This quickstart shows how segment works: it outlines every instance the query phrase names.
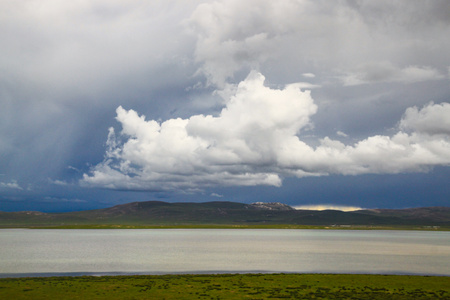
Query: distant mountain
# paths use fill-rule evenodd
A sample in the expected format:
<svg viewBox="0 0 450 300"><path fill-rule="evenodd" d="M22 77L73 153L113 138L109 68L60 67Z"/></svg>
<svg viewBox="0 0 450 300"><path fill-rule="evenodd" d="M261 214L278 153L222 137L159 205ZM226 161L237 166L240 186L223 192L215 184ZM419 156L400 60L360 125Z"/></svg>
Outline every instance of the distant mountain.
<svg viewBox="0 0 450 300"><path fill-rule="evenodd" d="M418 208L396 209L377 209L365 210L359 211L362 213L374 215L387 216L400 218L406 220L419 220L431 222L448 222L450 217L450 207L426 207L422 208Z"/></svg>
<svg viewBox="0 0 450 300"><path fill-rule="evenodd" d="M128 225L143 226L160 225L164 226L193 225L273 225L280 224L330 226L349 226L353 225L368 226L450 226L450 207L434 207L403 209L375 209L346 212L334 210L317 211L313 210L297 210L285 204L277 202L266 203L258 202L251 204L246 204L233 202L171 203L155 201L129 203L102 209L63 213L19 212L0 212L0 227L64 226L77 225Z"/></svg>

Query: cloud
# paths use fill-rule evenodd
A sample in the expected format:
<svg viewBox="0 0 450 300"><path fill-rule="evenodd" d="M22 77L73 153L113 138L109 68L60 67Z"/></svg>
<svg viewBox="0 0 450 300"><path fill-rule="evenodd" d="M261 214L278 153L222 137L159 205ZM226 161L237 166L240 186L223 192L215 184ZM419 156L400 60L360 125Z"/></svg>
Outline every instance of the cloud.
<svg viewBox="0 0 450 300"><path fill-rule="evenodd" d="M337 210L346 212L349 211L354 211L361 210L364 208L353 206L347 206L333 205L325 204L319 205L321 204L317 205L306 205L294 206L295 209L300 210L320 210L318 211L327 210Z"/></svg>
<svg viewBox="0 0 450 300"><path fill-rule="evenodd" d="M14 180L12 181L7 183L3 182L0 182L0 189L6 189L19 190L23 190L23 188L17 183L18 182Z"/></svg>
<svg viewBox="0 0 450 300"><path fill-rule="evenodd" d="M207 76L210 82L221 87L242 67L256 67L268 58L274 47L273 42L279 36L289 31L293 24L288 21L292 16L292 12L299 10L295 2L285 2L282 6L270 1L258 1L252 0L244 2L233 0L228 2L218 1L199 5L189 18L189 24L197 38L195 53L196 60L202 64L199 71Z"/></svg>
<svg viewBox="0 0 450 300"><path fill-rule="evenodd" d="M141 189L195 189L199 187L222 185L226 186L243 185L257 185L261 184L278 186L282 184L279 175L273 172L273 166L276 161L276 151L273 147L287 138L294 136L299 130L308 126L310 116L315 113L317 108L308 91L303 92L294 84L286 86L283 90L274 90L264 86L264 76L253 71L246 79L238 85L236 93L230 100L217 118L210 115L195 115L188 119L171 119L161 123L152 120L147 121L132 110L127 111L120 106L117 110L117 119L122 125L121 135L129 139L124 143L118 144L114 130L110 129L108 141L109 148L104 162L98 165L92 170L91 175L84 174L83 183L91 185L112 188Z"/></svg>
<svg viewBox="0 0 450 300"><path fill-rule="evenodd" d="M67 168L71 170L73 170L77 172L79 172L81 171L77 168L69 165Z"/></svg>
<svg viewBox="0 0 450 300"><path fill-rule="evenodd" d="M69 184L65 181L57 180L53 180L49 178L48 179L49 183L52 184L62 186L68 186Z"/></svg>
<svg viewBox="0 0 450 300"><path fill-rule="evenodd" d="M215 193L211 193L210 197L211 196L214 197L223 198L224 196L220 194Z"/></svg>
<svg viewBox="0 0 450 300"><path fill-rule="evenodd" d="M187 119L170 119L161 123L152 120L146 121L144 116L139 116L135 111L118 108L116 118L122 125L121 137L116 137L115 131L111 128L108 137L108 149L104 161L93 168L90 173L83 175L82 184L117 189L156 190L188 190L193 191L210 186L222 186L281 185L283 177L290 176L300 177L336 174L353 175L375 173L423 172L435 165L450 165L450 145L446 123L438 125L433 121L435 117L448 115L448 104L431 104L421 109L413 108L407 110L399 126L403 129L411 129L409 134L401 131L391 136L377 135L366 138L352 145L346 145L339 141L326 137L320 140L320 145L315 148L302 141L301 136L312 126L310 118L318 111L309 91L302 91L294 83L280 90L264 87L264 75L252 71L247 78L238 85L235 95L230 98L218 116L206 115L195 115ZM435 130L445 135L434 135Z"/></svg>
<svg viewBox="0 0 450 300"><path fill-rule="evenodd" d="M336 134L339 136L343 137L347 137L349 136L345 133L341 131L337 131Z"/></svg>
<svg viewBox="0 0 450 300"><path fill-rule="evenodd" d="M106 129L105 118L109 120L116 107L125 100L140 111L149 106L159 114L167 107L176 107L181 110L189 111L188 96L174 97L195 80L191 78L196 69L192 58L193 44L192 37L187 35L182 20L187 18L200 1L135 1L82 0L67 4L57 0L28 0L14 3L0 2L0 94L0 169L12 178L17 178L24 188L30 183L40 186L49 185L47 178L58 178L62 182L71 182L85 172L87 163L101 159L104 151L101 140ZM182 99L183 107L177 107L179 103L171 102L172 98ZM159 96L159 104L152 100L163 93L166 98ZM66 168L68 164L74 167L69 173ZM77 168L81 174L75 174Z"/></svg>
<svg viewBox="0 0 450 300"><path fill-rule="evenodd" d="M315 74L311 73L303 73L302 76L308 78L315 78Z"/></svg>
<svg viewBox="0 0 450 300"><path fill-rule="evenodd" d="M72 183L85 173L84 185L121 189L194 191L217 185L281 185L285 177L426 170L437 164L445 164L446 136L445 126L424 118L425 125L417 122L429 114L422 108L425 103L448 101L448 82L450 42L449 2L445 0L427 1L316 1L227 0L153 1L83 0L72 2L52 0L29 0L25 1L0 1L0 153L0 168L6 175L1 188L4 192L13 177L24 191L12 188L9 192L24 193L28 186L33 186L33 194L65 190L69 193L75 193ZM306 112L285 100L290 83L300 90L311 89L315 100L305 104ZM244 86L252 84L246 77L252 69L266 75L266 86L260 84L244 93ZM413 115L401 117L406 108L415 106L420 117L414 124ZM117 128L110 133L108 149L103 162L105 134L111 124ZM391 155L394 147L399 154L381 163L379 156ZM280 113L292 127L277 120L273 113ZM307 100L307 91L288 98ZM116 193L90 190L92 199L99 199L98 193ZM118 110L116 126L112 120L119 105L126 109ZM389 131L395 124L399 125L398 134ZM263 105L249 101L256 97ZM337 129L349 136L336 135ZM272 100L257 94L258 90ZM440 111L444 108L430 105Z"/></svg>
<svg viewBox="0 0 450 300"><path fill-rule="evenodd" d="M111 88L111 83L123 85L128 82L127 78L132 77L136 85L145 84L139 79L154 72L163 77L169 74L163 71L174 65L182 65L186 62L179 50L189 47L180 22L192 8L195 2L176 5L177 1L142 2L133 0L124 2L99 0L91 1L79 1L68 4L52 0L32 0L20 3L0 5L2 20L7 23L0 31L3 44L0 54L8 59L0 59L0 64L12 82L17 80L47 90L64 95L69 92L74 93L84 87L77 93L98 95ZM155 84L158 77L154 76ZM162 84L164 79L157 83Z"/></svg>
<svg viewBox="0 0 450 300"><path fill-rule="evenodd" d="M415 106L407 109L400 123L400 127L404 130L411 131L423 134L432 135L438 134L450 136L450 103L444 103L438 104L430 103L419 110L419 108Z"/></svg>
<svg viewBox="0 0 450 300"><path fill-rule="evenodd" d="M60 198L56 197L52 197L46 196L48 197L44 197L41 201L43 202L58 203L64 202L77 203L85 203L88 201L84 200L75 198L74 199Z"/></svg>
<svg viewBox="0 0 450 300"><path fill-rule="evenodd" d="M441 74L438 70L431 67L410 66L403 68L396 67L390 63L384 62L379 63L375 62L373 63L365 64L361 66L355 71L347 74L341 77L342 82L347 86L383 82L392 82L411 83L432 80L437 80L445 78L445 75Z"/></svg>
<svg viewBox="0 0 450 300"><path fill-rule="evenodd" d="M199 5L190 16L188 23L196 38L195 59L200 64L199 73L206 75L211 83L221 87L228 81L234 79L235 75L253 69L276 74L278 78L299 78L298 70L312 70L306 76L314 74L320 81L328 81L333 69L344 84L349 85L378 82L399 82L410 83L444 78L447 71L449 41L443 37L450 33L450 21L444 12L448 12L449 5L444 1L417 3L413 5L403 1L389 2L384 1L368 2L343 1L324 4L320 1L290 1L276 2L268 0L252 0L244 2L232 0L208 2ZM328 78L323 78L323 74L328 74Z"/></svg>

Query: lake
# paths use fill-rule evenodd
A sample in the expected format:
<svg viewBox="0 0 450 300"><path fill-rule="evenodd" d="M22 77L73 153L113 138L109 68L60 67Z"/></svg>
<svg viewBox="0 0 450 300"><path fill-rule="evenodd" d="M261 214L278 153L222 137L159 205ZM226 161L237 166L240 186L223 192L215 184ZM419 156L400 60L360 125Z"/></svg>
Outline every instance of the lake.
<svg viewBox="0 0 450 300"><path fill-rule="evenodd" d="M0 277L9 277L55 275L75 275L209 273L284 272L309 273L344 273L450 275L450 232L378 230L299 230L277 229L105 229L101 230L13 229L0 229Z"/></svg>

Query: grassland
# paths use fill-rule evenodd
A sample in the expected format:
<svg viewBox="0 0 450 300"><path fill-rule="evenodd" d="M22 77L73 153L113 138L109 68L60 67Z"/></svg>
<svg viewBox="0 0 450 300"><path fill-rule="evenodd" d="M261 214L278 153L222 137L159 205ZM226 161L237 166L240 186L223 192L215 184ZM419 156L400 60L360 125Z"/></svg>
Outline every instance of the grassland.
<svg viewBox="0 0 450 300"><path fill-rule="evenodd" d="M218 275L172 275L108 276L94 277L90 276L70 277L0 278L0 299L106 299L110 300L117 299L409 299L450 299L450 277L390 275L341 275L319 274L222 274Z"/></svg>

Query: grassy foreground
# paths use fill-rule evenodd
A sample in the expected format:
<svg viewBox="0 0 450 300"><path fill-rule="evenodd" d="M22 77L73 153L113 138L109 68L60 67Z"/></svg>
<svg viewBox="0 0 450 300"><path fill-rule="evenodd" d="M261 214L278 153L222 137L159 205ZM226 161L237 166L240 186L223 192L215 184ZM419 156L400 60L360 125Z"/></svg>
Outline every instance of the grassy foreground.
<svg viewBox="0 0 450 300"><path fill-rule="evenodd" d="M341 275L319 274L222 274L218 275L181 275L109 276L93 277L89 276L75 277L57 277L13 278L0 279L0 299L129 299L450 299L450 277L387 275Z"/></svg>

